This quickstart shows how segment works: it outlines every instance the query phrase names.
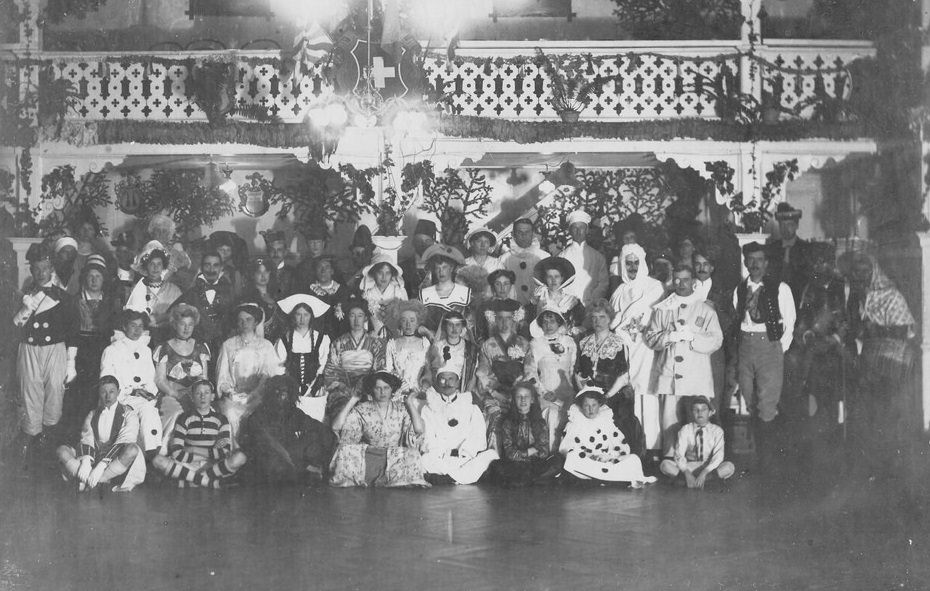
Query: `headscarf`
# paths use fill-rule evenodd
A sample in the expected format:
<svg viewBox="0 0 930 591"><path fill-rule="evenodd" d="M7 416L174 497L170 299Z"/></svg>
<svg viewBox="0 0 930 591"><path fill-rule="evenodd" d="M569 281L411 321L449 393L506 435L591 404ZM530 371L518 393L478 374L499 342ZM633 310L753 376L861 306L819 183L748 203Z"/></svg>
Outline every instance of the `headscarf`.
<svg viewBox="0 0 930 591"><path fill-rule="evenodd" d="M908 326L908 337L913 337L913 328L915 321L903 296L879 266L876 260L871 255L859 254L868 260L872 269L870 283L866 291L865 300L862 309L862 320L869 320L880 326L888 327L897 326Z"/></svg>
<svg viewBox="0 0 930 591"><path fill-rule="evenodd" d="M620 272L623 284L642 284L645 279L649 277L649 270L646 258L646 252L639 244L627 244L622 247L620 255ZM639 261L639 267L635 278L631 280L628 274L626 267L625 262L631 256L635 256Z"/></svg>

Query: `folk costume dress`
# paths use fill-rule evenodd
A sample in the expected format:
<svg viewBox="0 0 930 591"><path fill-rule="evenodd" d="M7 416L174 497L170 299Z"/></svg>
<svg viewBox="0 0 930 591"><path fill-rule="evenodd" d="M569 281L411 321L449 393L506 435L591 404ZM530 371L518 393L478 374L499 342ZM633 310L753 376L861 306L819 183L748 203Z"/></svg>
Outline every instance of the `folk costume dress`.
<svg viewBox="0 0 930 591"><path fill-rule="evenodd" d="M424 471L431 474L449 475L457 484L471 484L477 482L487 469L491 462L499 457L496 451L487 449L485 420L480 410L473 402L471 392L458 392L445 398L431 387L426 394L426 403L421 410L425 431L421 449L423 454L421 459Z"/></svg>
<svg viewBox="0 0 930 591"><path fill-rule="evenodd" d="M568 412L569 418L559 449L560 453L565 457L564 470L580 479L592 479L605 481L642 482L646 480L639 457L632 454L619 428L614 424L611 410L605 405L601 407L597 416L592 419L585 417L575 404Z"/></svg>
<svg viewBox="0 0 930 591"><path fill-rule="evenodd" d="M505 339L502 335L496 334L482 343L479 350L477 372L477 387L488 426L488 443L500 453L503 451L500 432L501 418L510 411L511 399L514 384L523 374L524 362L530 348L529 340L515 333Z"/></svg>
<svg viewBox="0 0 930 591"><path fill-rule="evenodd" d="M411 486L430 486L424 479L419 449L421 438L415 434L407 408L403 401L392 401L386 413L382 412L375 402L367 401L356 405L349 414L339 436L339 444L332 459L330 484L341 487L360 486L392 487Z"/></svg>

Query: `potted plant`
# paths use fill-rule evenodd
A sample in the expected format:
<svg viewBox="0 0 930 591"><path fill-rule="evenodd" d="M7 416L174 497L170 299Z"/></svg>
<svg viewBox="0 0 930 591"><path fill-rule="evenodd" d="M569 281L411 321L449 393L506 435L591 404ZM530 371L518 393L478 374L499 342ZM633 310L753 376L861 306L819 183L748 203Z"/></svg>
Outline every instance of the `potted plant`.
<svg viewBox="0 0 930 591"><path fill-rule="evenodd" d="M595 72L592 58L589 54L585 57L589 74L582 72L579 67L573 67L566 71L562 68L556 66L550 58L541 49L537 48L537 63L550 79L551 103L563 122L574 123L578 121L580 114L592 101L595 93L599 93L609 79Z"/></svg>
<svg viewBox="0 0 930 591"><path fill-rule="evenodd" d="M782 101L784 90L782 76L777 76L772 79L769 89L764 87L762 91L761 110L761 119L764 124L773 124L778 122L782 113L788 111L782 106Z"/></svg>
<svg viewBox="0 0 930 591"><path fill-rule="evenodd" d="M762 116L762 103L753 96L739 90L738 76L727 68L723 68L719 74L713 78L693 70L695 82L691 92L708 98L713 102L715 114L722 120L734 121L744 124L758 123Z"/></svg>

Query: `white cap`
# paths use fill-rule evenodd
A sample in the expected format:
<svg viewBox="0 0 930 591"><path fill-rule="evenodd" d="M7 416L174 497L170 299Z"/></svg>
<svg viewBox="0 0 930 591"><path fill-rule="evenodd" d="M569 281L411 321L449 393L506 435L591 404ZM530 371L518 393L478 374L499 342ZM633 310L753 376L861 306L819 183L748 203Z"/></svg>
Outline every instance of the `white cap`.
<svg viewBox="0 0 930 591"><path fill-rule="evenodd" d="M587 225L590 225L592 219L591 216L582 210L576 210L569 214L567 218L568 226L577 223L583 223Z"/></svg>

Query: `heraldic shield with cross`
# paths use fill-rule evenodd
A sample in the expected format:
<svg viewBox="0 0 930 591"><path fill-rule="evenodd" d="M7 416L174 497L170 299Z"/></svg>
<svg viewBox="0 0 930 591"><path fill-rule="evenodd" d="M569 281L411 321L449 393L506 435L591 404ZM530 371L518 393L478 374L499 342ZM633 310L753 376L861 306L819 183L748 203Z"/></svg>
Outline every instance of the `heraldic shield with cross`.
<svg viewBox="0 0 930 591"><path fill-rule="evenodd" d="M366 84L366 70L369 66L370 57L370 70L367 74L376 90L386 99L405 97L416 83L417 77L417 68L410 51L403 47L400 52L400 59L390 52L386 51L378 44L359 39L342 58L342 66L337 69L336 78L338 91L346 93L362 93Z"/></svg>

